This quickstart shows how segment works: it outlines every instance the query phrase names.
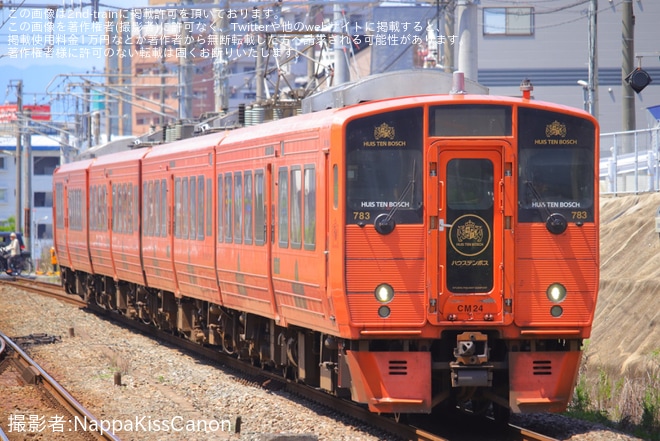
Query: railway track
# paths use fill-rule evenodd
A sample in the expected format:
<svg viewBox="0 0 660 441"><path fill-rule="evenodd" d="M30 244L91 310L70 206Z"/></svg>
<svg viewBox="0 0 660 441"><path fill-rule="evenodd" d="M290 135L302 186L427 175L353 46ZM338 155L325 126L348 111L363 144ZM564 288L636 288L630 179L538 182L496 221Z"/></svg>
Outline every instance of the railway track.
<svg viewBox="0 0 660 441"><path fill-rule="evenodd" d="M349 401L340 399L327 393L284 378L278 373L268 371L222 353L213 348L205 347L172 334L163 332L143 323L122 315L104 309L94 304L86 305L79 297L66 294L62 288L51 283L28 279L18 279L7 283L24 290L58 299L79 307L84 307L97 314L160 340L164 341L216 363L236 372L245 381L270 389L282 390L311 401L318 403L331 410L350 416L363 423L380 429L399 439L425 441L460 441L474 438L474 432L462 433L453 429L447 433L437 433L443 429L427 429L428 425L405 424L390 417L372 413L365 408ZM496 425L492 420L483 419L481 429L485 433L497 431L494 439L505 441L556 441L556 439L513 425L504 427ZM474 417L468 417L468 426L473 426Z"/></svg>
<svg viewBox="0 0 660 441"><path fill-rule="evenodd" d="M68 432L72 431L69 426L80 422L83 433L79 433L84 438L118 441L119 439L110 432L105 431L99 419L94 416L63 387L28 355L18 344L0 331L0 361L6 361L12 363L26 383L36 385L59 404L70 416L68 420L64 415L59 415L57 421L48 421L51 430L61 426L63 433L68 427ZM34 431L43 432L46 426L46 421L24 421L34 425ZM7 435L0 430L0 440L9 439ZM24 425L18 423L14 428L25 429ZM76 428L73 432L79 432Z"/></svg>

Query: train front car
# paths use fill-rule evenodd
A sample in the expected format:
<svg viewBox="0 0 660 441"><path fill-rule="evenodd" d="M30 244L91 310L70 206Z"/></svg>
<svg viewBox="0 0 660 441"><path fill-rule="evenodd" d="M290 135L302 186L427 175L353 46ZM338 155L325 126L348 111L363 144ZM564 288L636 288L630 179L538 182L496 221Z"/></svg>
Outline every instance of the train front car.
<svg viewBox="0 0 660 441"><path fill-rule="evenodd" d="M350 387L352 398L378 413L429 413L438 405L463 406L474 412L485 411L493 404L496 413L564 410L571 396L578 370L583 339L589 336L595 307L598 279L597 123L590 115L575 109L522 99L463 95L399 99L363 105L342 125L343 152L331 151L330 166L338 185L332 185L329 235L330 287L342 336L351 335L340 344L337 386Z"/></svg>

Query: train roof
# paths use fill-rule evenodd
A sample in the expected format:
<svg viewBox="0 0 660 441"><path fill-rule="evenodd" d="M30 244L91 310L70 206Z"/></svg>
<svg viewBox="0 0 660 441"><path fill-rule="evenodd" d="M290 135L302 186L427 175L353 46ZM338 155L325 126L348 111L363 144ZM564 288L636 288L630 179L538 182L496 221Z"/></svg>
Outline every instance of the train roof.
<svg viewBox="0 0 660 441"><path fill-rule="evenodd" d="M222 141L230 132L223 131L209 134L180 140L168 143L153 146L146 157L146 160L177 153L183 151L193 151L213 147L221 143Z"/></svg>
<svg viewBox="0 0 660 441"><path fill-rule="evenodd" d="M91 166L95 168L109 164L115 164L123 162L129 162L141 159L149 152L150 148L148 146L143 148L136 149L120 152L114 153L106 155L99 156L96 160Z"/></svg>
<svg viewBox="0 0 660 441"><path fill-rule="evenodd" d="M356 81L339 84L302 100L302 109L303 113L315 112L326 109L344 107L368 101L388 99L407 96L433 95L446 94L459 89L467 93L484 95L489 93L489 88L467 78L460 72L449 73L438 69L409 69L386 72L369 76Z"/></svg>
<svg viewBox="0 0 660 441"><path fill-rule="evenodd" d="M192 138L154 147L147 157L151 158L158 155L215 146L220 146L238 143L257 138L263 138L276 137L282 133L291 134L298 132L308 132L330 127L336 124L340 125L351 119L373 113L381 112L389 107L396 108L420 106L432 104L471 104L514 105L528 107L549 107L578 116L593 118L584 110L553 103L528 99L520 97L500 96L477 94L430 94L390 98L363 102L338 108L327 109L245 127Z"/></svg>
<svg viewBox="0 0 660 441"><path fill-rule="evenodd" d="M74 162L62 164L55 170L56 174L66 173L79 171L88 169L94 162L97 158L92 158Z"/></svg>

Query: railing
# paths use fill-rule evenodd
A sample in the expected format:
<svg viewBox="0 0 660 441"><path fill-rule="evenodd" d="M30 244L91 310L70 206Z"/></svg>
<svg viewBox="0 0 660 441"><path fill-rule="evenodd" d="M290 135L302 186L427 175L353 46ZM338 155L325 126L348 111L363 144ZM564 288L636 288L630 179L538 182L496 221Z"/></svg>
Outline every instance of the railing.
<svg viewBox="0 0 660 441"><path fill-rule="evenodd" d="M601 134L600 140L601 154L599 179L600 183L600 193L605 194L614 194L652 192L660 190L660 166L659 162L660 146L660 127L649 129Z"/></svg>

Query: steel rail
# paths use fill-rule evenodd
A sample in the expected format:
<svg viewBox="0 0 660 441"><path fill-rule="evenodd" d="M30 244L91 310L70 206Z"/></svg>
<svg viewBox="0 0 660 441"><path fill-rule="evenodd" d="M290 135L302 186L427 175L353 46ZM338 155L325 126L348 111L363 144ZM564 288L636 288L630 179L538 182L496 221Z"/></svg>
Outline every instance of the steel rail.
<svg viewBox="0 0 660 441"><path fill-rule="evenodd" d="M204 346L160 330L131 318L100 307L95 304L89 304L86 309L102 317L129 327L150 337L165 341L187 351L253 378L266 379L267 381L258 380L263 386L265 382L281 384L283 389L290 393L354 418L372 427L380 429L402 439L420 441L448 441L450 439L420 428L400 423L391 418L370 412L366 408L348 400L343 400L320 390L286 379L281 376L222 353L216 349ZM22 281L11 284L19 288L25 288L33 292L64 300L74 297L80 300L69 302L76 304L83 303L79 297L65 294L58 295L52 290L53 285L46 282L34 281L29 285ZM558 441L557 439L510 424L507 427L507 438L512 441ZM60 286L55 285L55 290L64 290Z"/></svg>
<svg viewBox="0 0 660 441"><path fill-rule="evenodd" d="M98 439L105 440L120 441L120 438L116 437L113 433L104 431L101 422L79 402L63 387L42 368L24 351L8 337L4 333L0 332L0 340L3 340L8 346L12 348L19 357L31 367L37 371L43 380L43 384L52 395L75 417L82 418L87 421L96 423L95 435Z"/></svg>

